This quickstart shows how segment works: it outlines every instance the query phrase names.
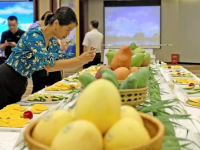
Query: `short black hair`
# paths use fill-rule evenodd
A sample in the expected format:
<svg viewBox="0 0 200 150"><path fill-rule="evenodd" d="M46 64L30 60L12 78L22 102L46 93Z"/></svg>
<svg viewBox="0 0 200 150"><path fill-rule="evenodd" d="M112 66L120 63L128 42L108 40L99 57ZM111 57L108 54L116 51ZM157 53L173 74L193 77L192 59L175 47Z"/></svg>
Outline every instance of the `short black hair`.
<svg viewBox="0 0 200 150"><path fill-rule="evenodd" d="M52 25L55 20L57 19L59 21L59 25L64 26L64 25L68 25L72 23L76 23L74 24L78 25L78 21L75 13L70 7L61 7L53 14L51 14L47 16L45 22L45 26L49 24Z"/></svg>
<svg viewBox="0 0 200 150"><path fill-rule="evenodd" d="M18 20L16 16L9 16L7 20L14 21L12 20L16 20L17 23L18 21Z"/></svg>
<svg viewBox="0 0 200 150"><path fill-rule="evenodd" d="M46 11L42 16L40 19L43 21L44 21L47 13L53 13L50 11Z"/></svg>
<svg viewBox="0 0 200 150"><path fill-rule="evenodd" d="M99 25L99 22L95 20L92 20L94 21L90 21L92 22L90 23L93 27L97 29Z"/></svg>

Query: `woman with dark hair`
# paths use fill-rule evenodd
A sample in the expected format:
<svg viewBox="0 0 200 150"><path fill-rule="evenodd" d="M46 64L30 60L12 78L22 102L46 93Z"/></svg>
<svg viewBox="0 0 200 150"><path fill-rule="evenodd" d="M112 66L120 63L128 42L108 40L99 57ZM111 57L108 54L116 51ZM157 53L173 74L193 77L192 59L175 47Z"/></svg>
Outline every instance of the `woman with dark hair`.
<svg viewBox="0 0 200 150"><path fill-rule="evenodd" d="M32 94L37 92L43 89L46 85L48 86L52 85L57 82L61 80L62 80L62 78L61 71L50 72L48 73L45 69L41 69L43 70L35 71L32 75L32 81L33 85ZM29 29L32 28L38 27L42 27L48 25L48 23L49 19L45 24L45 22L47 18L47 16L54 14L50 11L48 11L44 13L39 21L37 21L29 27ZM60 45L62 51L67 49L68 45L67 43Z"/></svg>
<svg viewBox="0 0 200 150"><path fill-rule="evenodd" d="M35 71L42 70L43 68L49 72L57 71L62 70L66 68L71 68L84 65L94 59L94 48L91 48L91 50L86 52L79 56L74 58L68 59L69 58L66 54L62 52L57 41L56 37L59 39L63 39L69 35L71 30L73 30L78 24L76 16L74 12L71 8L67 7L60 7L56 12L56 13L48 16L46 22L49 24L46 26L36 28L32 28L25 32L19 41L16 47L12 49L12 53L8 59L4 64L0 65L0 97L1 95L0 104L0 108L2 108L9 104L14 103L20 101L23 94L25 93L27 85L27 78L30 78Z"/></svg>

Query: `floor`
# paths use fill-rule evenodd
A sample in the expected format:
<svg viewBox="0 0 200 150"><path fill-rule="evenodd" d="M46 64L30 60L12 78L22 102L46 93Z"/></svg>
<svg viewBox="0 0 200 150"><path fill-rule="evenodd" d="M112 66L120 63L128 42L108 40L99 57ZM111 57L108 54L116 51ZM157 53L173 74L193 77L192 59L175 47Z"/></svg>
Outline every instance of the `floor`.
<svg viewBox="0 0 200 150"><path fill-rule="evenodd" d="M180 65L187 69L191 72L199 77L200 77L200 65L182 65L182 64ZM32 84L32 79L30 79L29 78L28 83L27 89L24 95L22 96L25 97L26 97L30 95L31 94L33 85ZM73 74L72 71L71 74ZM66 76L69 74L65 75Z"/></svg>

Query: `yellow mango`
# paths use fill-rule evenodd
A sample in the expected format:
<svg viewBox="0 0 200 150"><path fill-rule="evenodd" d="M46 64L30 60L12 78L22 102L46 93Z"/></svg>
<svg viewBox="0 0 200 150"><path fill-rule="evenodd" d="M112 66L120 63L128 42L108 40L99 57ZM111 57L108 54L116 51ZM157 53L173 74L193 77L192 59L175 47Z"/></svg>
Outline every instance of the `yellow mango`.
<svg viewBox="0 0 200 150"><path fill-rule="evenodd" d="M9 127L7 123L1 122L0 123L0 127Z"/></svg>
<svg viewBox="0 0 200 150"><path fill-rule="evenodd" d="M39 111L44 111L49 109L49 107L37 107L36 110Z"/></svg>
<svg viewBox="0 0 200 150"><path fill-rule="evenodd" d="M6 124L10 123L10 120L12 119L1 119L1 122L8 123Z"/></svg>
<svg viewBox="0 0 200 150"><path fill-rule="evenodd" d="M200 104L199 103L191 102L187 102L191 105L196 106L200 106Z"/></svg>
<svg viewBox="0 0 200 150"><path fill-rule="evenodd" d="M10 114L6 112L0 112L0 116L2 119L6 119L10 117Z"/></svg>
<svg viewBox="0 0 200 150"><path fill-rule="evenodd" d="M25 111L29 108L25 107L16 107L18 108L14 108L14 110L23 111Z"/></svg>
<svg viewBox="0 0 200 150"><path fill-rule="evenodd" d="M7 111L10 112L8 111L13 110L13 108L11 107L4 107L2 111Z"/></svg>
<svg viewBox="0 0 200 150"><path fill-rule="evenodd" d="M18 115L10 115L10 119L20 119L22 118Z"/></svg>
<svg viewBox="0 0 200 150"><path fill-rule="evenodd" d="M15 119L7 119L8 121L8 123L15 123L13 122L18 123L25 123L25 124L29 122L30 120L31 119L23 118L19 118L21 119L17 118Z"/></svg>
<svg viewBox="0 0 200 150"><path fill-rule="evenodd" d="M8 126L10 127L23 128L25 125L25 123L20 123L12 122L14 123L9 123Z"/></svg>
<svg viewBox="0 0 200 150"><path fill-rule="evenodd" d="M90 84L83 92L80 96L76 104L75 113L75 119L79 120L82 119L87 120L93 123L99 128L103 135L104 134L105 134L108 129L116 122L120 119L121 98L117 88L111 82L104 79L98 79Z"/></svg>
<svg viewBox="0 0 200 150"><path fill-rule="evenodd" d="M16 108L21 106L18 104L12 104L5 106L7 107Z"/></svg>
<svg viewBox="0 0 200 150"><path fill-rule="evenodd" d="M31 110L33 113L34 114L39 114L43 112L44 111L38 111L34 108L32 106Z"/></svg>
<svg viewBox="0 0 200 150"><path fill-rule="evenodd" d="M73 121L73 119L69 113L63 110L58 110L51 112L42 117L41 119L36 125L32 133L32 137L36 140L46 145L50 146L51 143L54 138L61 129L69 123Z"/></svg>

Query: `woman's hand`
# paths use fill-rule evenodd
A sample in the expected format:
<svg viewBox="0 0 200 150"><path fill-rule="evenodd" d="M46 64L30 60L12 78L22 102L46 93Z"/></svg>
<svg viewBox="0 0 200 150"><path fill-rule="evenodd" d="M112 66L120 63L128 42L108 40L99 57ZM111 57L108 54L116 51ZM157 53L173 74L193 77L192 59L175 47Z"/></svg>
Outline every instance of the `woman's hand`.
<svg viewBox="0 0 200 150"><path fill-rule="evenodd" d="M95 50L97 49L92 47L89 51L82 53L79 57L80 61L84 62L82 63L87 63L91 61L93 61L93 60L95 56Z"/></svg>
<svg viewBox="0 0 200 150"><path fill-rule="evenodd" d="M60 47L62 51L66 51L71 41L67 42L66 43L63 39L60 43Z"/></svg>

